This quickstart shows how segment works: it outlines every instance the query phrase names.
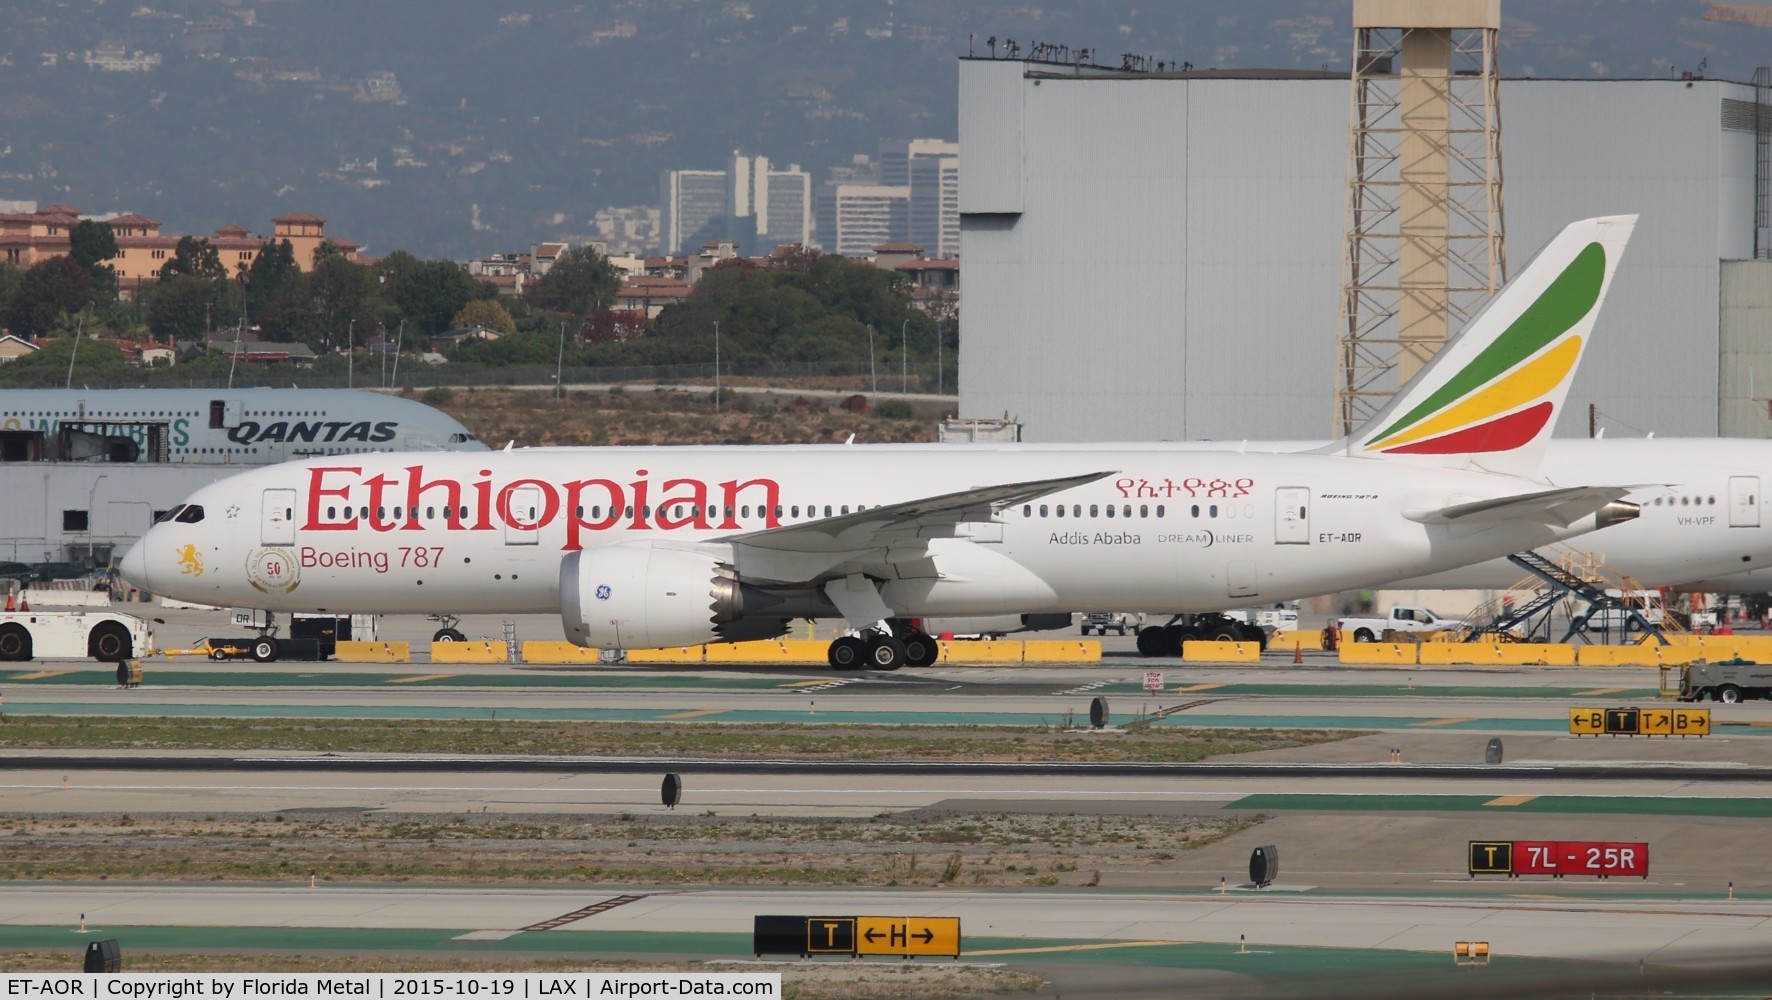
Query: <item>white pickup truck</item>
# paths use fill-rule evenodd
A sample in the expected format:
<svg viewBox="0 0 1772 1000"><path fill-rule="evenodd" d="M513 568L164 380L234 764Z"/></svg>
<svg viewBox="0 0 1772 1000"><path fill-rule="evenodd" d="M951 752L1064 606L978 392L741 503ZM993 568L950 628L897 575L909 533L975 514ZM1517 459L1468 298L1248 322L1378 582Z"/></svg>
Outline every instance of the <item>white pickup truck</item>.
<svg viewBox="0 0 1772 1000"><path fill-rule="evenodd" d="M1341 619L1337 628L1356 642L1375 642L1380 640L1386 631L1431 634L1455 629L1462 625L1461 620L1445 618L1426 608L1406 606L1394 606L1385 618L1364 618L1350 617Z"/></svg>

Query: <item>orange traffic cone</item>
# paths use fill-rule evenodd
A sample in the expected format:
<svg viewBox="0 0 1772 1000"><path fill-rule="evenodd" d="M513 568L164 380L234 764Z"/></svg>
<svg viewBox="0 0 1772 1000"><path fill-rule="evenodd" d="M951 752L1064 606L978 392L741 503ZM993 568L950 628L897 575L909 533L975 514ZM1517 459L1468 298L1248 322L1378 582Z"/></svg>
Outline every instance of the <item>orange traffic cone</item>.
<svg viewBox="0 0 1772 1000"><path fill-rule="evenodd" d="M10 591L7 596L5 610L9 612L17 610L16 605L16 594Z"/></svg>
<svg viewBox="0 0 1772 1000"><path fill-rule="evenodd" d="M18 605L18 611L23 612L29 612L28 597L21 596Z"/></svg>
<svg viewBox="0 0 1772 1000"><path fill-rule="evenodd" d="M1302 664L1302 651L1301 642L1295 645L1294 659L1293 664Z"/></svg>

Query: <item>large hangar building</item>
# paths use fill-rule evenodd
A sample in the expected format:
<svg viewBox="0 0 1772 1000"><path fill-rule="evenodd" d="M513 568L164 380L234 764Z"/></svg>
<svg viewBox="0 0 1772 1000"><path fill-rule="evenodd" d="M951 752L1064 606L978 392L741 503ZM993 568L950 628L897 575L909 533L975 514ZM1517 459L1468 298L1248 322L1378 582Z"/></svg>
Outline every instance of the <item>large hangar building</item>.
<svg viewBox="0 0 1772 1000"><path fill-rule="evenodd" d="M1015 60L968 58L960 65L961 243L966 285L961 334L960 415L1019 418L1028 441L1324 439L1335 429L1336 350L1346 213L1351 85L1347 75L1232 72L1129 74ZM1593 215L1638 213L1641 217L1557 433L1585 436L1589 403L1612 435L1767 436L1772 432L1772 260L1755 260L1756 182L1768 169L1754 129L1772 127L1772 108L1759 108L1754 86L1711 80L1516 80L1500 83L1507 262L1513 274L1566 222Z"/></svg>

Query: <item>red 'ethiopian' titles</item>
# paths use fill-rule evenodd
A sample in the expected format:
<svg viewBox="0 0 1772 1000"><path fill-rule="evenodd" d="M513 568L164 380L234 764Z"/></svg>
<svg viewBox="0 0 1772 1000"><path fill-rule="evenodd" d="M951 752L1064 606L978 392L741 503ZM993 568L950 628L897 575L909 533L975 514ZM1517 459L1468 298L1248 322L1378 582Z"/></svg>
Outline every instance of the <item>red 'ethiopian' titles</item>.
<svg viewBox="0 0 1772 1000"><path fill-rule="evenodd" d="M593 478L556 482L530 477L495 484L491 470L480 470L472 482L449 478L426 479L424 465L413 465L403 477L380 474L364 478L361 467L313 467L310 471L304 531L481 531L510 527L519 530L541 530L563 519L565 527L564 551L583 548L583 533L612 530L739 530L738 509L741 504L757 506L765 528L778 527L779 482L766 478L715 483L681 477L654 484L647 469L636 470L629 482ZM386 509L403 507L407 510L429 506L443 509L441 519L384 518ZM343 515L326 518L329 498Z"/></svg>

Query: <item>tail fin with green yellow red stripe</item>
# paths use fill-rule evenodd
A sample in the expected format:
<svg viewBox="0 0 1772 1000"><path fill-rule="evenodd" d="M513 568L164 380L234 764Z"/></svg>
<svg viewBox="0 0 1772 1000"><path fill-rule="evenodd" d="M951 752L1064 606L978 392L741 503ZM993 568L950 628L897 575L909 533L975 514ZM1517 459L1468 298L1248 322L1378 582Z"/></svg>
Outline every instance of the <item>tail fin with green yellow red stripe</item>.
<svg viewBox="0 0 1772 1000"><path fill-rule="evenodd" d="M1348 454L1360 457L1408 457L1425 463L1478 468L1493 472L1528 477L1537 476L1544 449L1554 429L1619 260L1638 217L1633 215L1592 218L1568 225L1453 338L1381 412L1342 443Z"/></svg>

